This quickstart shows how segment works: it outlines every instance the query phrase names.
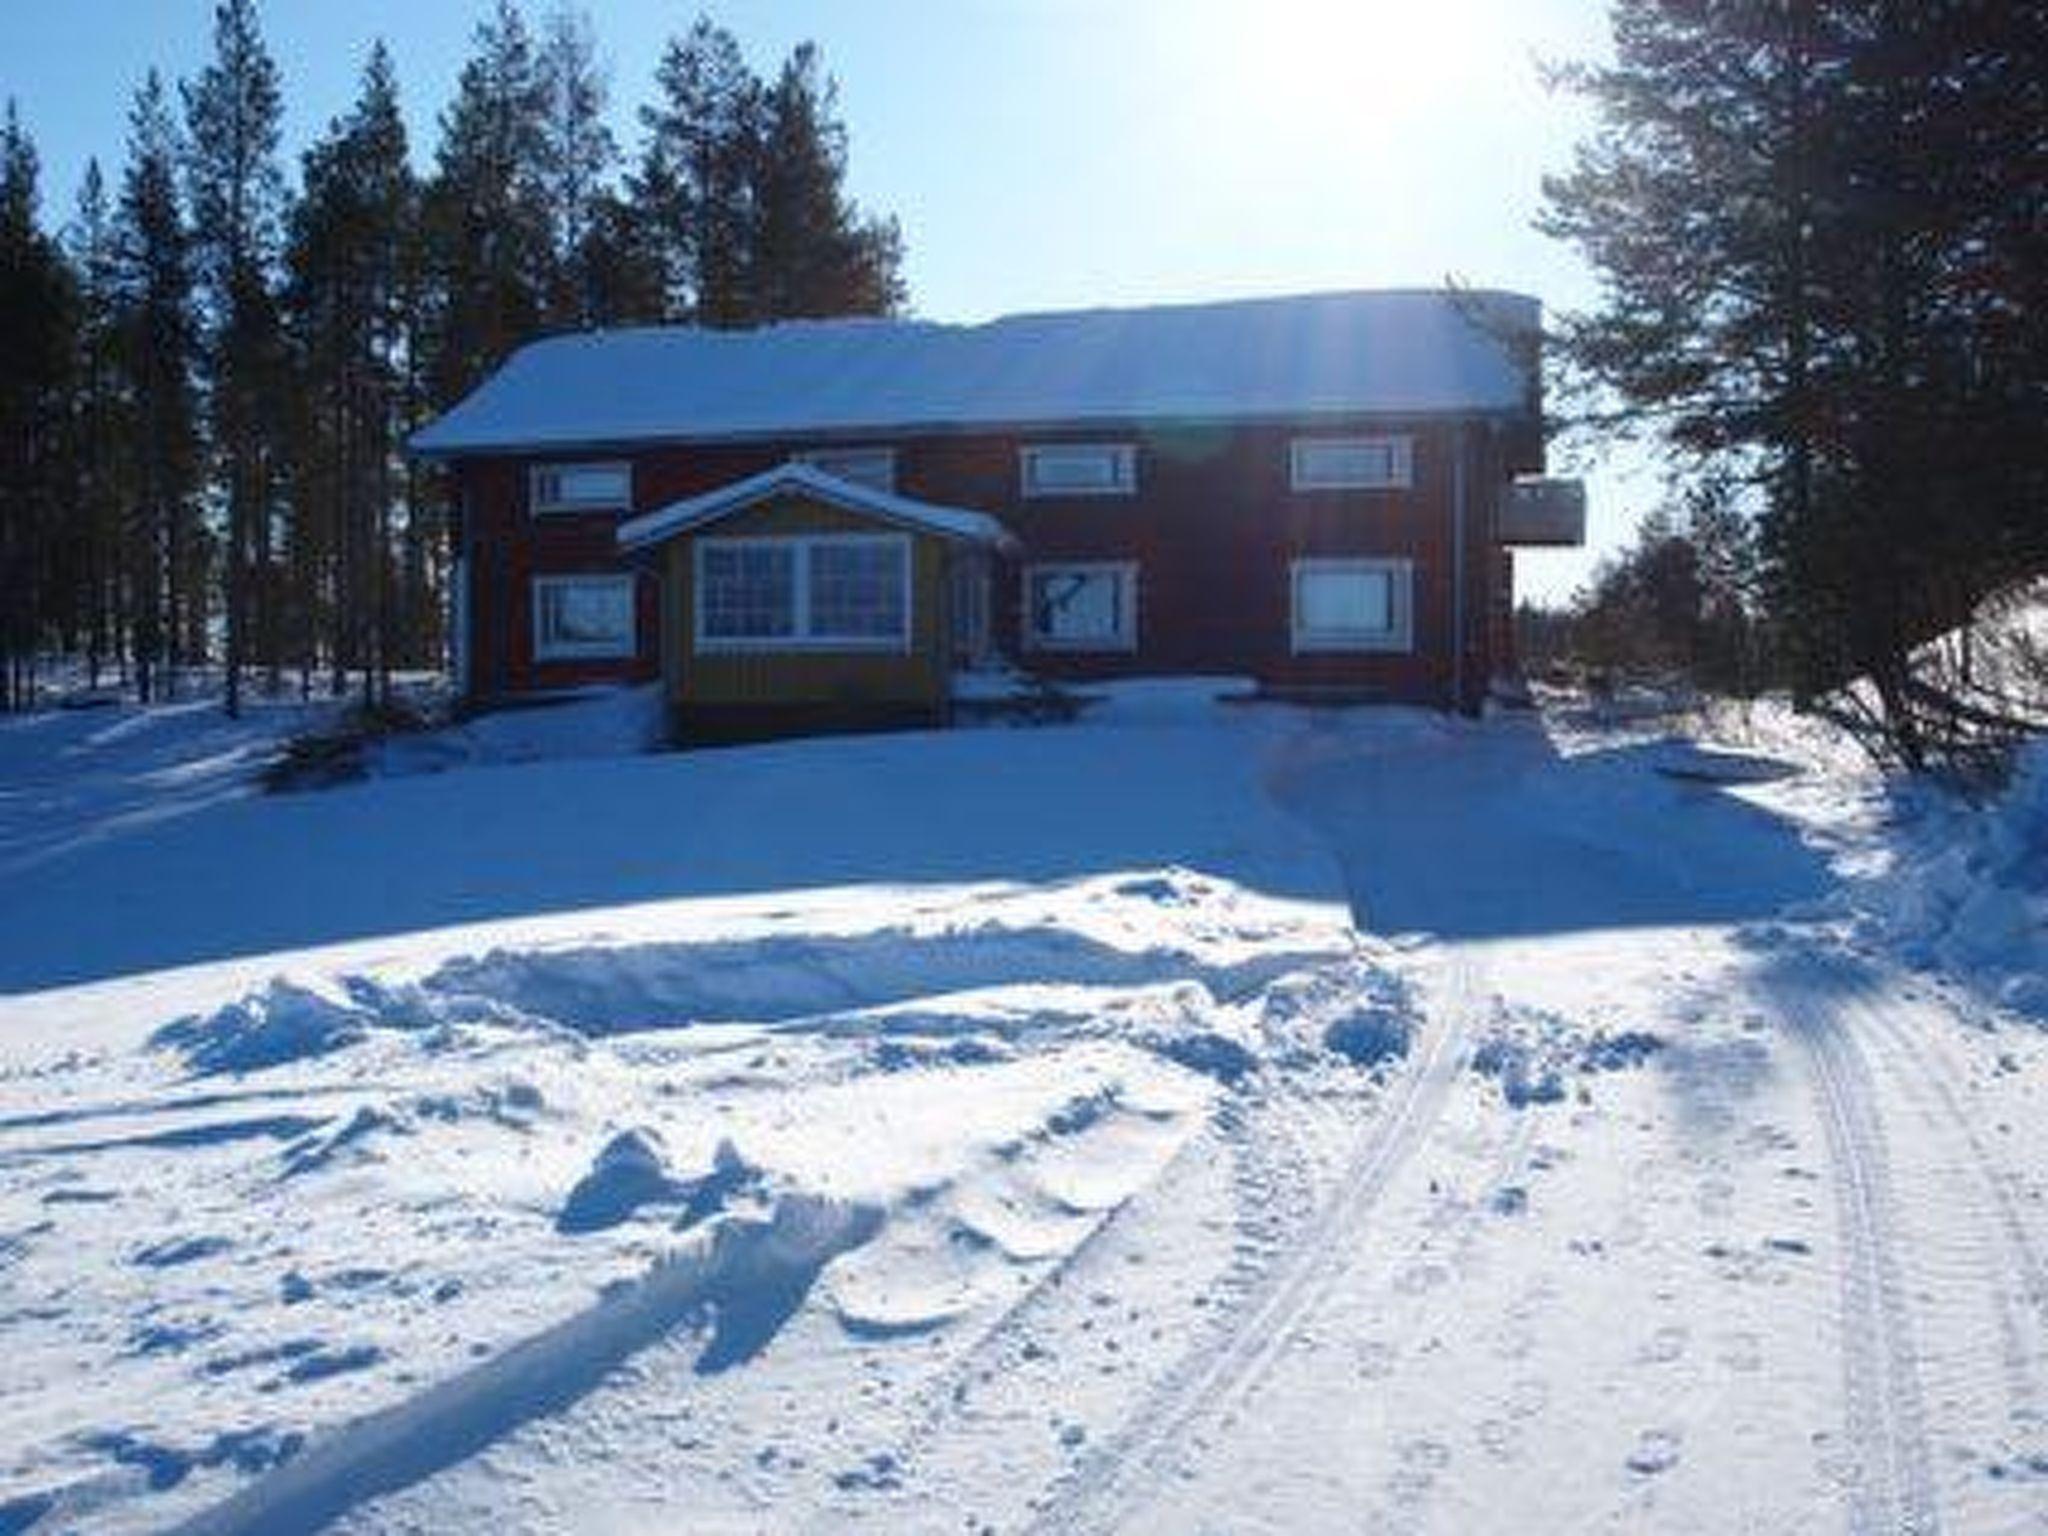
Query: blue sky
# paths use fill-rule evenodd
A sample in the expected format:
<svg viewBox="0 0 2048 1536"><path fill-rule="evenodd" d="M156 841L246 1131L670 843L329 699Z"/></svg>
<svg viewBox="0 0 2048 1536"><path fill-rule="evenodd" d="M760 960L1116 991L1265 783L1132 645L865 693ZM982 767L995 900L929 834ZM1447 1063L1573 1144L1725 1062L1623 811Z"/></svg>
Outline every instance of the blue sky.
<svg viewBox="0 0 2048 1536"><path fill-rule="evenodd" d="M828 0L783 0L714 8L765 73L801 38L817 39L840 86L855 196L902 219L913 307L933 319L974 320L1009 311L1461 280L1531 291L1553 306L1584 303L1594 290L1574 256L1529 229L1544 172L1563 168L1585 121L1577 104L1541 88L1536 60L1591 56L1606 46L1601 0ZM87 156L118 166L130 94L152 63L174 78L202 67L210 45L211 0L9 0L0 16L0 95L15 97L44 157L46 218L67 216ZM431 154L434 121L490 0L266 0L262 25L285 76L291 154L351 101L364 54L378 35L393 47L421 163ZM699 7L676 0L608 0L590 5L626 143L664 38L687 27ZM1593 547L1583 554L1530 553L1520 563L1523 590L1561 597L1625 534L1656 493L1655 478L1635 460L1572 464L1593 481Z"/></svg>

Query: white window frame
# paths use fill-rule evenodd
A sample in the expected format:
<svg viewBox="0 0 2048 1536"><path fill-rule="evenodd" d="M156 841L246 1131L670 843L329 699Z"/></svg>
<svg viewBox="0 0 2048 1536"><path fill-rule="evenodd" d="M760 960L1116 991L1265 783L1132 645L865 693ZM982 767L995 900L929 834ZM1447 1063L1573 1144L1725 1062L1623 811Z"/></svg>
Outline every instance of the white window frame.
<svg viewBox="0 0 2048 1536"><path fill-rule="evenodd" d="M1374 557L1314 558L1295 559L1290 566L1290 622L1293 652L1299 654L1330 652L1412 654L1414 626L1413 561L1403 558ZM1390 627L1383 631L1313 630L1303 627L1301 593L1304 577L1319 575L1383 575L1389 578Z"/></svg>
<svg viewBox="0 0 2048 1536"><path fill-rule="evenodd" d="M1026 445L1019 450L1020 485L1022 497L1036 499L1110 497L1131 497L1137 492L1136 445L1131 443L1068 442ZM1048 460L1064 455L1100 454L1107 457L1111 477L1100 485L1044 484L1041 466Z"/></svg>
<svg viewBox="0 0 2048 1536"><path fill-rule="evenodd" d="M1299 436L1290 441L1290 488L1297 492L1341 490L1406 490L1414 487L1413 436L1408 434L1374 434L1366 435ZM1315 460L1320 453L1385 453L1388 472L1383 476L1316 469Z"/></svg>
<svg viewBox="0 0 2048 1536"><path fill-rule="evenodd" d="M1058 652L1135 652L1139 630L1139 563L1128 561L1049 561L1026 565L1021 574L1021 625L1025 649ZM1095 575L1113 573L1123 584L1122 633L1104 638L1070 637L1043 634L1036 628L1036 611L1032 596L1034 578L1061 573Z"/></svg>
<svg viewBox="0 0 2048 1536"><path fill-rule="evenodd" d="M633 505L633 464L627 460L565 461L533 464L529 469L528 485L530 507L535 517L623 511L630 511ZM600 499L563 497L559 483L564 474L592 471L612 472L623 476L623 491Z"/></svg>
<svg viewBox="0 0 2048 1536"><path fill-rule="evenodd" d="M897 483L898 449L885 445L862 445L839 448L822 448L800 452L792 456L792 462L808 466L838 478L893 494ZM839 467L850 463L864 467L856 469Z"/></svg>
<svg viewBox="0 0 2048 1536"><path fill-rule="evenodd" d="M703 654L777 653L781 652L909 654L915 629L916 576L911 537L900 533L701 537L693 542L692 628L693 650ZM903 581L902 621L898 634L890 636L814 634L811 625L810 555L814 549L827 546L888 546L897 550ZM793 632L786 636L737 637L707 635L704 628L705 551L726 547L758 548L789 548L793 553Z"/></svg>
<svg viewBox="0 0 2048 1536"><path fill-rule="evenodd" d="M632 574L593 573L581 574L538 575L532 578L533 653L536 661L632 659L639 654L639 622L637 580ZM545 616L547 594L550 590L580 586L622 587L627 594L628 631L621 640L595 642L549 641Z"/></svg>

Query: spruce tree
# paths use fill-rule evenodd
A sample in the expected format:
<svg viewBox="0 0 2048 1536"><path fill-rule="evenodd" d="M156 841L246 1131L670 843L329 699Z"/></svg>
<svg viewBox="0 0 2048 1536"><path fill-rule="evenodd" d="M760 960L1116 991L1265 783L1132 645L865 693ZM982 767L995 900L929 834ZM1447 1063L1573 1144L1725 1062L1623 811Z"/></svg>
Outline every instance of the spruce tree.
<svg viewBox="0 0 2048 1536"><path fill-rule="evenodd" d="M254 652L275 674L280 658L277 594L272 566L281 434L276 410L282 378L274 274L285 188L277 159L282 107L277 71L259 35L253 0L219 0L214 23L215 58L185 93L194 244L205 303L209 411L220 492L227 513L222 565L226 644L224 702L229 715L239 713L243 670Z"/></svg>

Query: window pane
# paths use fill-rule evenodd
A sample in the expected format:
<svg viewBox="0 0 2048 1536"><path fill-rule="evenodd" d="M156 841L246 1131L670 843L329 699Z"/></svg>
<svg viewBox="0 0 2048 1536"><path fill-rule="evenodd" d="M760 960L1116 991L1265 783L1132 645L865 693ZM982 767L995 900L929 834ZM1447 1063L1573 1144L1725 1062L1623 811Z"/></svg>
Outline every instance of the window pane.
<svg viewBox="0 0 2048 1536"><path fill-rule="evenodd" d="M789 637L795 630L794 550L786 545L706 544L701 546L699 606L700 632L707 638L741 639Z"/></svg>
<svg viewBox="0 0 2048 1536"><path fill-rule="evenodd" d="M624 464L597 464L545 466L537 469L534 478L534 497L536 505L543 508L579 508L608 509L629 507L631 502L631 468Z"/></svg>
<svg viewBox="0 0 2048 1536"><path fill-rule="evenodd" d="M897 639L905 634L908 603L908 545L893 540L855 543L821 543L810 546L809 585L810 633L817 638Z"/></svg>
<svg viewBox="0 0 2048 1536"><path fill-rule="evenodd" d="M1301 572L1297 589L1297 625L1303 632L1334 634L1384 634L1393 629L1392 576L1385 571Z"/></svg>
<svg viewBox="0 0 2048 1536"><path fill-rule="evenodd" d="M1399 488L1411 483L1409 439L1403 437L1337 439L1297 439L1293 445L1293 484L1298 488Z"/></svg>
<svg viewBox="0 0 2048 1536"><path fill-rule="evenodd" d="M1025 449L1025 488L1028 493L1041 494L1122 492L1134 485L1134 458L1126 445L1076 445Z"/></svg>
<svg viewBox="0 0 2048 1536"><path fill-rule="evenodd" d="M538 584L536 650L543 656L607 656L632 654L635 642L634 586L631 578L598 578L587 580L550 580Z"/></svg>
<svg viewBox="0 0 2048 1536"><path fill-rule="evenodd" d="M1123 573L1111 570L1086 571L1036 571L1031 578L1032 621L1035 635L1051 640L1117 640L1125 634Z"/></svg>

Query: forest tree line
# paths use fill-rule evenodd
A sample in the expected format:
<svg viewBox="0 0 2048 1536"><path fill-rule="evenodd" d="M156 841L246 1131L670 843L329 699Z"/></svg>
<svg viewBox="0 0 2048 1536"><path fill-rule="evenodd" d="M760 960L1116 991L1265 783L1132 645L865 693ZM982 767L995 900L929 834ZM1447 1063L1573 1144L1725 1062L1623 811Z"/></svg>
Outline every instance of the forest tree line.
<svg viewBox="0 0 2048 1536"><path fill-rule="evenodd" d="M1557 83L1590 102L1598 124L1569 171L1548 181L1543 227L1580 249L1603 283L1599 306L1566 322L1560 344L1588 421L1652 437L1682 471L1680 498L1583 596L1577 617L1581 648L1654 663L1678 660L1710 687L1779 687L1842 712L1888 760L1918 768L2048 717L2048 698L1976 700L1917 664L1928 642L2048 569L2048 7L2039 0L1617 0L1612 61L1560 70Z"/></svg>
<svg viewBox="0 0 2048 1536"><path fill-rule="evenodd" d="M247 687L387 696L393 671L439 666L445 642L445 496L433 473L404 455L406 435L463 396L520 344L544 332L644 322L745 326L781 319L895 311L904 303L898 226L857 209L845 192L846 135L818 49L800 44L771 76L756 74L730 32L703 18L664 46L630 151L614 135L606 74L586 15L562 8L533 26L514 0L502 0L476 31L425 173L415 169L391 54L380 41L368 55L354 104L305 150L291 179L281 154L282 78L262 39L254 0L219 0L212 59L195 79L172 86L153 71L134 93L121 165L88 164L70 217L46 228L34 142L10 101L0 136L0 709L31 705L44 657L159 699L201 668L236 712Z"/></svg>

